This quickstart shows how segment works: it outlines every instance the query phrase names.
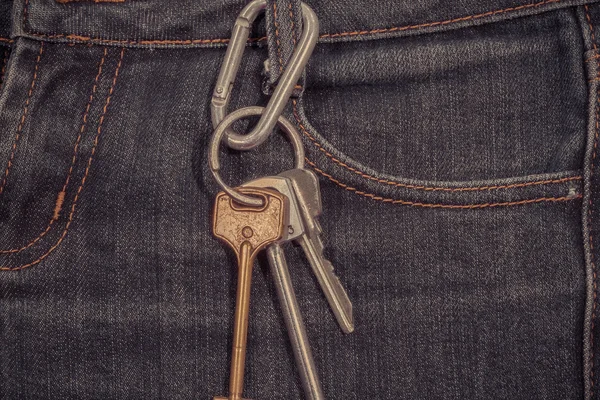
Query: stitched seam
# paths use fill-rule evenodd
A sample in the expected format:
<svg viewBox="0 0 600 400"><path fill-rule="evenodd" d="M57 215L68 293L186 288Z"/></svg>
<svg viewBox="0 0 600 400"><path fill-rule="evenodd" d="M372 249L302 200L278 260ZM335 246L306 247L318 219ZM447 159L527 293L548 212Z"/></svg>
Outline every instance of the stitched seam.
<svg viewBox="0 0 600 400"><path fill-rule="evenodd" d="M167 45L181 45L204 44L225 44L229 42L229 39L197 39L175 40L116 40L96 38L72 34L56 34L48 35L28 32L30 35L42 38L50 39L65 38L70 40L74 40L82 42L97 42L101 44L138 45L150 45L154 44ZM247 42L257 42L266 40L266 36L261 38L250 38Z"/></svg>
<svg viewBox="0 0 600 400"><path fill-rule="evenodd" d="M107 54L107 50L105 47L104 52L99 64L98 70L88 102L83 115L83 121L74 145L73 154L70 167L66 179L62 188L58 194L53 213L53 215L44 231L34 239L27 244L19 248L0 250L0 254L5 254L18 253L32 246L45 236L50 231L53 224L57 221L60 216L66 194L66 191L72 175L77 158L79 146L84 132L87 125L89 112L95 95Z"/></svg>
<svg viewBox="0 0 600 400"><path fill-rule="evenodd" d="M306 162L317 172L328 179L332 182L346 190L364 197L374 200L392 204L406 205L415 207L434 208L461 209L477 209L498 207L513 206L537 203L546 202L556 202L569 201L582 198L581 194L573 196L555 197L542 197L517 201L503 202L467 204L459 205L432 203L415 202L398 199L382 197L374 194L359 190L340 181L317 167L316 164L307 158L305 158Z"/></svg>
<svg viewBox="0 0 600 400"><path fill-rule="evenodd" d="M23 27L24 30L27 30L27 24L29 8L29 0L25 0L22 19Z"/></svg>
<svg viewBox="0 0 600 400"><path fill-rule="evenodd" d="M122 65L125 48L121 48L120 57L117 65L110 89L108 93L98 125L97 132L93 142L93 145L90 156L88 160L85 172L73 201L67 223L60 237L54 245L50 249L35 260L29 263L14 267L0 267L0 270L11 270L9 271L21 270L35 265L39 263L49 256L52 252L58 248L65 238L74 219L77 203L81 194L87 179L98 144L108 107L115 89L120 70Z"/></svg>
<svg viewBox="0 0 600 400"><path fill-rule="evenodd" d="M7 166L4 172L2 181L0 185L0 194L3 192L13 163L17 148L28 112L30 103L37 79L40 60L44 51L44 42L41 42L37 58L35 64L33 76L25 103L12 147Z"/></svg>
<svg viewBox="0 0 600 400"><path fill-rule="evenodd" d="M538 7L547 4L559 2L563 0L548 0L540 2L522 5L499 10L490 11L474 15L456 18L443 21L433 22L407 26L377 29L347 32L332 34L326 34L319 36L322 38L331 38L349 36L356 36L403 31L436 26L445 25L477 19L479 19L504 13L518 11L525 9Z"/></svg>
<svg viewBox="0 0 600 400"><path fill-rule="evenodd" d="M0 71L0 89L3 87L4 83L4 79L7 65L10 52L7 48L4 52L3 59L2 67Z"/></svg>
<svg viewBox="0 0 600 400"><path fill-rule="evenodd" d="M432 27L448 25L461 22L480 19L501 14L519 11L526 9L539 7L548 4L561 2L563 0L547 0L528 4L461 17L440 21L397 27L375 29L345 32L330 34L322 34L319 38L331 38L351 36L361 36L384 33L397 32ZM150 44L170 45L210 44L221 43L228 43L230 39L193 39L171 40L115 40L99 38L94 38L87 36L72 34L44 34L27 31L26 25L23 26L29 35L45 38L64 38L73 40L99 42L109 44L152 45ZM266 37L261 37L248 40L254 42L263 41L267 39ZM28 6L29 0L25 1L25 10ZM25 20L27 14L24 10Z"/></svg>
<svg viewBox="0 0 600 400"><path fill-rule="evenodd" d="M481 191L505 189L510 189L549 184L555 184L573 181L578 181L582 180L582 176L577 176L554 179L549 179L529 182L501 185L494 185L474 187L441 187L417 185L406 184L389 180L381 179L365 173L342 162L329 152L318 142L316 138L311 135L302 123L298 110L297 100L292 99L293 107L293 113L297 123L305 136L322 152L336 164L366 179L392 186L415 190L432 191L458 192L469 191Z"/></svg>
<svg viewBox="0 0 600 400"><path fill-rule="evenodd" d="M593 196L590 196L589 202L588 221L589 242L591 255L590 260L592 268L592 310L589 342L590 340L590 374L589 378L590 388L590 396L594 397L595 383L594 369L595 365L594 345L595 339L594 334L596 314L597 304L597 271L594 252L592 229L593 225L592 222ZM594 162L596 157L600 125L600 96L597 100L595 115L595 132L592 155L590 163L590 182L594 173ZM594 29L589 12L589 8L586 4L584 7L587 21L589 25L594 52L598 52ZM597 95L600 95L600 91L597 91ZM600 61L598 65L600 68Z"/></svg>
<svg viewBox="0 0 600 400"><path fill-rule="evenodd" d="M588 62L592 60L600 58L600 55L598 54L595 55L590 57L584 60L586 62Z"/></svg>
<svg viewBox="0 0 600 400"><path fill-rule="evenodd" d="M0 37L0 42L11 43L13 43L13 40L8 38L4 38Z"/></svg>

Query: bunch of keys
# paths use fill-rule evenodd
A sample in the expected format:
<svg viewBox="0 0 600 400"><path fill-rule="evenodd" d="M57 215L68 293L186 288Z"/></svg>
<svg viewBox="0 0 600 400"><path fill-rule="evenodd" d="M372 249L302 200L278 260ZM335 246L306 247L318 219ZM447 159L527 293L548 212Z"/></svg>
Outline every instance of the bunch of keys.
<svg viewBox="0 0 600 400"><path fill-rule="evenodd" d="M232 89L252 24L258 15L267 5L266 0L253 0L245 6L236 20L211 102L211 112L214 131L210 146L209 163L213 176L223 191L217 195L213 225L215 235L229 244L236 253L238 261L238 279L229 393L229 397L215 397L214 400L242 400L246 347L247 339L252 265L257 252L266 248L271 271L296 361L307 400L320 400L324 399L304 325L293 288L282 244L289 241L296 241L303 250L343 332L349 333L353 331L352 305L331 264L323 255L323 245L320 238L321 228L316 218L321 214L320 190L317 178L313 172L304 169L304 147L295 126L281 115L301 75L318 39L318 18L306 3L301 3L303 24L301 37L266 107L246 107L226 115ZM277 124L287 135L295 150L295 168L277 175L253 180L236 189L227 185L220 176L219 150L223 138L231 149L250 150L266 140ZM240 136L230 128L235 121L250 116L260 116L260 120L251 132Z"/></svg>
<svg viewBox="0 0 600 400"><path fill-rule="evenodd" d="M217 196L213 222L214 234L232 247L236 253L238 261L238 281L230 378L229 397L215 397L214 400L242 400L243 381L249 309L252 264L257 253L266 248L271 271L306 397L310 400L320 400L324 399L304 325L296 298L282 246L284 242L295 241L302 247L330 306L342 330L347 333L353 332L352 305L330 262L323 257L323 246L320 238L321 228L316 218L321 214L321 201L318 180L314 173L304 168L304 149L298 132L288 120L281 115L277 121L290 140L295 150L295 168L277 175L253 180L235 189L227 185L220 176L219 147L226 131L236 120L249 116L262 114L263 107L247 107L231 113L217 127L213 135L210 148L209 164L214 177L223 189Z"/></svg>

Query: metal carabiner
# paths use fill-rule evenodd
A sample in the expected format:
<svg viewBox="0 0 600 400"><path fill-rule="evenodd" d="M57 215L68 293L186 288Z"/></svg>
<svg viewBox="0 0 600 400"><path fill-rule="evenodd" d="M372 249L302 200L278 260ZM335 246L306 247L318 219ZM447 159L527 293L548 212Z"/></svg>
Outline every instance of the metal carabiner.
<svg viewBox="0 0 600 400"><path fill-rule="evenodd" d="M303 18L303 29L299 42L270 99L260 120L251 132L245 135L238 134L229 127L225 133L228 146L237 150L248 150L264 142L274 128L288 101L310 57L318 39L318 20L313 10L304 3L301 3ZM215 129L225 117L233 86L250 32L251 26L260 12L266 8L266 0L253 0L240 13L232 30L232 34L211 100L211 114L213 126Z"/></svg>

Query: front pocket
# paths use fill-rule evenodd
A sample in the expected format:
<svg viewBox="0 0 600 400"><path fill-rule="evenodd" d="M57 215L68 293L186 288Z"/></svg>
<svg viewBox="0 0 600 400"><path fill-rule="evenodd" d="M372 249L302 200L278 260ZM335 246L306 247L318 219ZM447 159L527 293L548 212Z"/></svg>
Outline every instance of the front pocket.
<svg viewBox="0 0 600 400"><path fill-rule="evenodd" d="M321 175L324 210L322 221L329 255L353 302L357 327L353 337L339 339L325 332L315 343L315 354L323 354L335 347L336 369L345 371L340 397L428 399L480 398L541 399L581 399L584 394L584 313L586 298L586 272L582 229L583 159L588 136L589 92L581 24L572 8L495 24L407 38L319 46L308 71L306 93L292 104L291 116L305 140L308 164ZM329 311L311 305L308 331L319 332ZM309 297L318 295L310 278L300 278L299 291Z"/></svg>
<svg viewBox="0 0 600 400"><path fill-rule="evenodd" d="M587 123L587 85L584 68L581 29L574 10L569 8L519 19L441 33L405 38L319 46L309 71L309 83L303 98L293 103L293 115L305 137L309 161L331 181L344 188L400 204L419 205L423 203L473 206L506 202L566 199L578 195Z"/></svg>
<svg viewBox="0 0 600 400"><path fill-rule="evenodd" d="M93 161L121 62L118 50L99 47L89 48L85 51L66 45L19 39L15 43L0 108L0 146L6 165L0 180L0 222L2 229L0 240L0 270L22 269L39 263L59 247L71 227L84 186L89 177Z"/></svg>

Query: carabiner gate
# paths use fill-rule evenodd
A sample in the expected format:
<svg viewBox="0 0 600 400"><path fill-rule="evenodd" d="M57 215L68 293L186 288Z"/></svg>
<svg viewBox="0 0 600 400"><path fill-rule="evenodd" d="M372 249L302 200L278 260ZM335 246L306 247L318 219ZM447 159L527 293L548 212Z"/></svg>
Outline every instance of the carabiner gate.
<svg viewBox="0 0 600 400"><path fill-rule="evenodd" d="M290 97L310 57L318 39L318 19L312 9L306 3L301 3L303 19L303 29L299 42L270 99L258 123L250 133L243 135L238 134L230 128L226 130L225 135L228 146L238 150L249 150L264 142L274 128ZM236 20L232 34L211 100L211 114L213 127L216 128L225 117L231 93L249 35L252 24L260 12L265 9L267 4L266 0L254 0L243 9Z"/></svg>

